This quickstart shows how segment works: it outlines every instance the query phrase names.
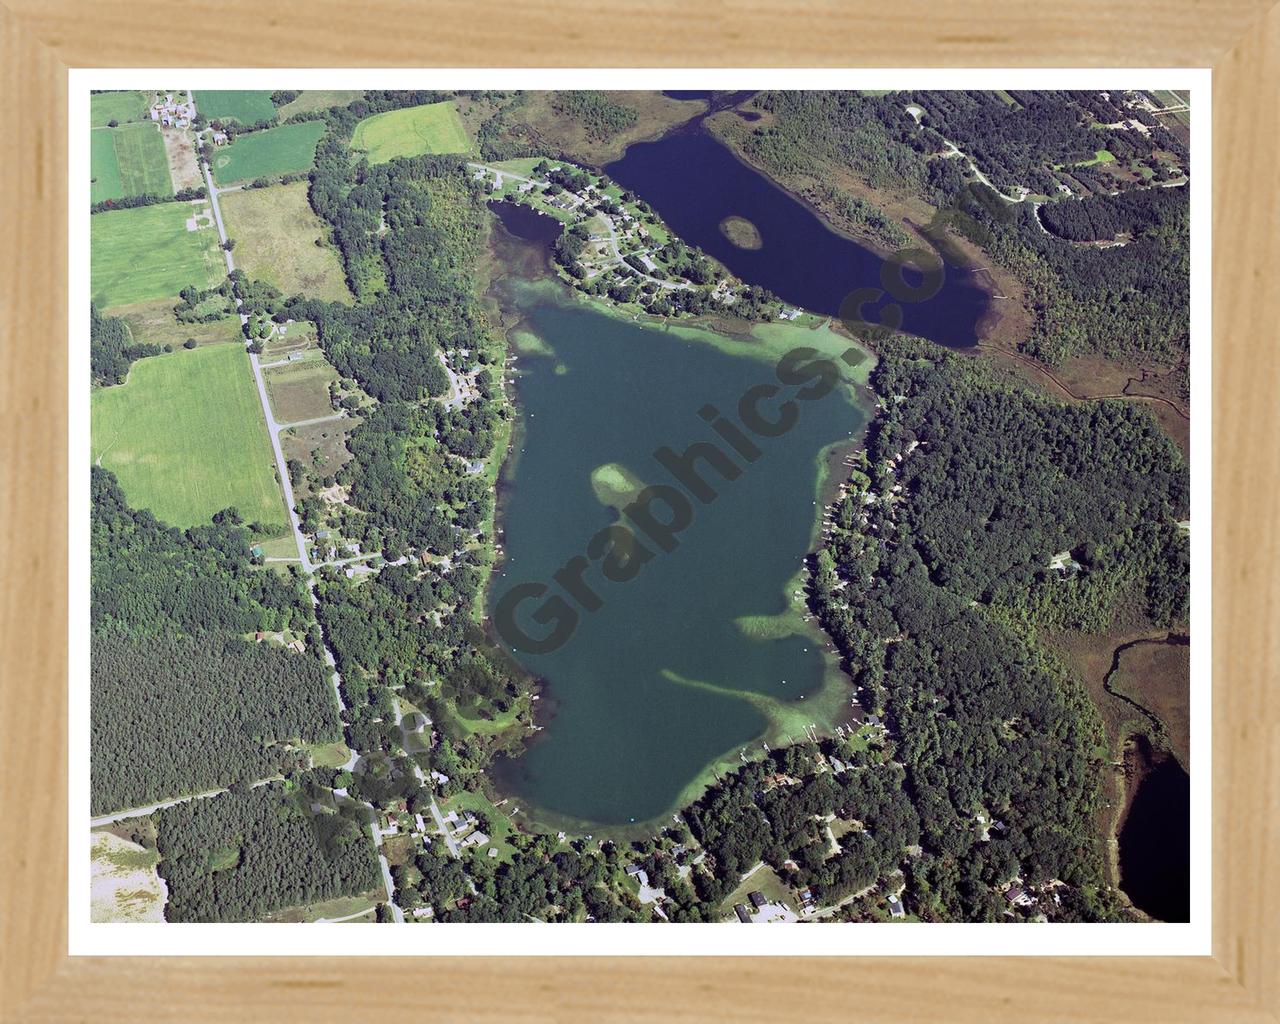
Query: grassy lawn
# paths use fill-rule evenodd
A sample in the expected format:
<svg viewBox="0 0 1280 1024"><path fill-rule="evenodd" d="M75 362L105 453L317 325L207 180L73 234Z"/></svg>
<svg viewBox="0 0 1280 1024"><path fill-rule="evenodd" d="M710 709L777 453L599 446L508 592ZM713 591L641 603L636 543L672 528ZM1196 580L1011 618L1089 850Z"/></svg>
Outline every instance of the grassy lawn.
<svg viewBox="0 0 1280 1024"><path fill-rule="evenodd" d="M297 182L287 185L244 190L221 195L220 204L228 235L236 240L235 261L251 278L263 280L277 287L286 295L300 294L310 298L346 302L352 301L338 253L327 243L325 226L309 206L307 182Z"/></svg>
<svg viewBox="0 0 1280 1024"><path fill-rule="evenodd" d="M214 156L214 175L220 185L241 181L309 170L314 161L316 146L325 129L324 121L311 121L270 129L241 136L230 145L220 148Z"/></svg>
<svg viewBox="0 0 1280 1024"><path fill-rule="evenodd" d="M1090 166L1094 165L1114 162L1116 158L1112 153L1104 149L1100 149L1095 152L1095 156L1090 160L1079 162L1076 166Z"/></svg>
<svg viewBox="0 0 1280 1024"><path fill-rule="evenodd" d="M140 91L121 91L99 93L91 96L91 126L96 128L108 125L113 120L122 123L141 120L148 117L148 98Z"/></svg>
<svg viewBox="0 0 1280 1024"><path fill-rule="evenodd" d="M279 423L285 424L335 415L329 396L329 383L338 379L338 373L317 353L317 358L311 358L264 371L264 376L274 415Z"/></svg>
<svg viewBox="0 0 1280 1024"><path fill-rule="evenodd" d="M161 298L175 298L188 283L205 289L220 282L225 275L225 264L218 246L218 234L209 217L210 226L188 231L188 220L209 208L207 203L183 203L168 203L96 214L91 217L91 297L102 308Z"/></svg>
<svg viewBox="0 0 1280 1024"><path fill-rule="evenodd" d="M279 108L278 114L281 120L286 120L295 114L329 109L336 106L345 106L364 95L363 90L305 90L293 101Z"/></svg>
<svg viewBox="0 0 1280 1024"><path fill-rule="evenodd" d="M265 344L259 360L265 363L274 362L295 351L308 351L317 349L315 325L308 321L300 321L281 326L282 330L278 330Z"/></svg>
<svg viewBox="0 0 1280 1024"><path fill-rule="evenodd" d="M99 128L92 131L91 162L94 202L144 194L170 196L174 193L164 141L157 127L149 121L116 128ZM110 139L110 151L106 141Z"/></svg>
<svg viewBox="0 0 1280 1024"><path fill-rule="evenodd" d="M464 736L497 734L511 728L516 722L520 713L527 705L527 698L521 697L516 700L508 710L492 718L478 718L466 717L455 708L451 709L453 721Z"/></svg>
<svg viewBox="0 0 1280 1024"><path fill-rule="evenodd" d="M436 103L383 112L364 119L356 126L351 143L351 149L366 153L371 164L384 163L394 158L433 153L463 153L471 151L471 144L453 103L445 101Z"/></svg>
<svg viewBox="0 0 1280 1024"><path fill-rule="evenodd" d="M203 91L193 93L197 112L207 119L232 119L247 125L275 118L276 110L270 99L270 92L265 90L227 90Z"/></svg>
<svg viewBox="0 0 1280 1024"><path fill-rule="evenodd" d="M468 848L472 855L486 860L493 859L501 863L510 863L514 854L514 849L509 840L514 828L504 811L510 811L511 807L497 808L481 793L463 792L439 803L442 814L447 816L450 810L462 811L469 810L484 817L488 821L482 830L491 838L489 843L477 848ZM488 851L492 848L498 850L497 858L489 858ZM430 815L423 815L430 821Z"/></svg>
<svg viewBox="0 0 1280 1024"><path fill-rule="evenodd" d="M350 758L350 750L343 741L335 741L327 744L308 745L307 749L315 765L333 768L338 768L345 764Z"/></svg>
<svg viewBox="0 0 1280 1024"><path fill-rule="evenodd" d="M285 509L247 353L240 346L218 345L142 359L132 366L127 384L93 391L91 425L93 459L116 474L132 506L149 508L163 521L181 527L207 522L213 513L230 506L236 506L247 523L256 521L283 529L286 524Z"/></svg>
<svg viewBox="0 0 1280 1024"><path fill-rule="evenodd" d="M797 898L787 885L782 881L771 867L766 865L759 868L753 873L722 901L722 909L731 912L735 903L745 903L749 905L749 892L760 891L770 903L787 903L793 908L798 906Z"/></svg>
<svg viewBox="0 0 1280 1024"><path fill-rule="evenodd" d="M182 323L173 314L174 302L168 298L115 307L109 310L109 315L125 319L136 343L179 346L189 338L193 338L201 345L242 341L242 335L238 319L234 316L206 323Z"/></svg>
<svg viewBox="0 0 1280 1024"><path fill-rule="evenodd" d="M495 162L488 165L503 170L507 170L524 177L533 177L533 169L547 158L540 157L529 157L527 158L516 158ZM547 160L548 165L555 166L558 162Z"/></svg>

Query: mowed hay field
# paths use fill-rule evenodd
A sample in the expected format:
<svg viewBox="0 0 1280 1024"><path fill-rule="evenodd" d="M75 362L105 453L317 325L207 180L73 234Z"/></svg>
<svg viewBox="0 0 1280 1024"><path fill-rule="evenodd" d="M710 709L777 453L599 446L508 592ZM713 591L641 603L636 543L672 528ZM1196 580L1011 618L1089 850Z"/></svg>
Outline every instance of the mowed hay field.
<svg viewBox="0 0 1280 1024"><path fill-rule="evenodd" d="M280 424L293 423L335 415L329 394L329 384L339 378L335 369L317 352L312 352L306 359L265 370L264 377L274 416Z"/></svg>
<svg viewBox="0 0 1280 1024"><path fill-rule="evenodd" d="M91 129L91 203L96 203L121 197L125 194L115 149L114 132L107 128Z"/></svg>
<svg viewBox="0 0 1280 1024"><path fill-rule="evenodd" d="M197 90L193 94L197 112L209 120L233 119L243 124L250 125L275 118L276 110L270 98L271 92L263 90Z"/></svg>
<svg viewBox="0 0 1280 1024"><path fill-rule="evenodd" d="M282 493L275 476L272 451L247 353L240 345L214 345L141 359L133 364L126 384L93 391L91 411L92 458L116 474L131 505L152 510L164 522L181 527L207 522L213 514L232 505L237 508L246 522L259 522L284 529L287 523Z"/></svg>
<svg viewBox="0 0 1280 1024"><path fill-rule="evenodd" d="M120 91L94 94L90 97L91 113L91 126L96 128L108 125L110 121L114 120L121 124L132 121L138 121L148 117L149 98L140 91Z"/></svg>
<svg viewBox="0 0 1280 1024"><path fill-rule="evenodd" d="M225 265L207 202L180 202L104 212L91 216L91 295L100 308L176 296L189 283L205 289L225 278ZM188 220L204 212L208 226L188 231Z"/></svg>
<svg viewBox="0 0 1280 1024"><path fill-rule="evenodd" d="M350 303L352 299L338 253L325 241L326 227L309 206L307 181L259 189L249 189L222 194L219 201L228 235L236 240L235 263L252 278L267 281L288 296L299 294L309 297Z"/></svg>
<svg viewBox="0 0 1280 1024"><path fill-rule="evenodd" d="M155 124L148 121L116 128L94 128L91 132L91 201L95 203L130 196L149 194L171 196L174 192L163 138Z"/></svg>
<svg viewBox="0 0 1280 1024"><path fill-rule="evenodd" d="M316 146L326 127L323 121L309 121L242 135L229 145L218 149L214 157L213 167L215 178L222 184L309 170L314 162Z"/></svg>
<svg viewBox="0 0 1280 1024"><path fill-rule="evenodd" d="M278 113L281 120L286 120L295 114L329 109L336 106L346 106L353 101L364 96L364 90L305 90L294 100L280 107Z"/></svg>
<svg viewBox="0 0 1280 1024"><path fill-rule="evenodd" d="M471 143L452 100L383 112L364 119L356 125L350 147L366 154L371 164L383 163L395 158L434 153L463 153L471 151Z"/></svg>

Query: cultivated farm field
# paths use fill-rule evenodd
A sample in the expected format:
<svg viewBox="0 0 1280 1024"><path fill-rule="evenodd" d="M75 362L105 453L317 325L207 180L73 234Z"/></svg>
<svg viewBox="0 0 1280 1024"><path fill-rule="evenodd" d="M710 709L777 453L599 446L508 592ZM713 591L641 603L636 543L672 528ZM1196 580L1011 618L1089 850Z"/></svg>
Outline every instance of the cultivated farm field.
<svg viewBox="0 0 1280 1024"><path fill-rule="evenodd" d="M464 153L470 151L471 143L452 100L388 111L367 117L356 125L351 143L351 149L366 153L371 164L383 163L395 158L434 153Z"/></svg>
<svg viewBox="0 0 1280 1024"><path fill-rule="evenodd" d="M337 106L345 106L364 95L364 90L305 90L294 100L280 107L278 113L282 122L297 113L325 110Z"/></svg>
<svg viewBox="0 0 1280 1024"><path fill-rule="evenodd" d="M102 308L176 296L188 283L207 289L225 277L225 267L207 202L178 202L98 213L91 217L91 297ZM198 230L188 230L189 219L202 216Z"/></svg>
<svg viewBox="0 0 1280 1024"><path fill-rule="evenodd" d="M210 120L233 119L243 124L250 125L273 118L277 115L268 90L200 90L193 93L197 112Z"/></svg>
<svg viewBox="0 0 1280 1024"><path fill-rule="evenodd" d="M174 193L164 141L156 125L148 121L115 128L93 128L91 134L91 170L92 178L91 201L95 203L130 196L149 194L168 196Z"/></svg>
<svg viewBox="0 0 1280 1024"><path fill-rule="evenodd" d="M106 127L112 119L121 124L128 122L141 120L147 117L148 97L141 92L135 91L121 91L93 94L90 99L91 111L91 127Z"/></svg>
<svg viewBox="0 0 1280 1024"><path fill-rule="evenodd" d="M92 453L94 461L115 473L131 505L149 509L164 522L181 527L207 522L215 512L234 505L245 520L285 528L287 524L282 493L275 475L272 453L247 352L240 345L216 345L140 359L132 367L126 384L94 390L91 415Z"/></svg>
<svg viewBox="0 0 1280 1024"><path fill-rule="evenodd" d="M219 199L228 235L236 240L235 263L252 278L267 281L286 295L300 294L313 298L344 302L352 301L338 253L325 240L326 228L309 206L307 182L296 182L287 185L225 193Z"/></svg>
<svg viewBox="0 0 1280 1024"><path fill-rule="evenodd" d="M213 168L216 181L221 185L268 176L280 175L309 170L314 162L316 147L325 129L324 121L310 121L278 127L241 136L229 145L218 150L214 157Z"/></svg>

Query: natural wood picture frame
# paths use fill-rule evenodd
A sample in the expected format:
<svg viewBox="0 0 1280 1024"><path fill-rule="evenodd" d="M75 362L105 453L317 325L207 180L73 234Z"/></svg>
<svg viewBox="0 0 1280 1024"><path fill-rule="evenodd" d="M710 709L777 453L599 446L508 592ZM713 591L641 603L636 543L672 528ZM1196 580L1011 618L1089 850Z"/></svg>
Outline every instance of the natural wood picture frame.
<svg viewBox="0 0 1280 1024"><path fill-rule="evenodd" d="M1269 279L1280 260L1280 136L1271 129L1280 86L1280 7L1240 0L1205 7L1183 0L1105 6L1092 0L1065 8L1026 3L903 4L691 5L666 1L630 8L565 0L476 28L474 5L310 2L267 5L227 0L211 12L161 0L141 8L65 0L10 0L0 8L0 71L5 85L2 205L6 267L0 286L0 658L0 1000L4 1020L268 1019L348 1020L409 1011L416 1017L497 1021L775 1019L1171 1021L1280 1021L1280 888L1275 873L1280 826L1280 696L1270 689L1280 672L1272 626L1279 596L1274 484L1280 464L1280 364L1267 357L1280 319L1280 292ZM70 958L67 954L67 426L66 422L67 68L79 66L276 66L291 59L310 66L954 66L1213 67L1214 404L1213 956L1196 958L876 959L450 959L429 961L334 958ZM197 19L198 35L166 27Z"/></svg>

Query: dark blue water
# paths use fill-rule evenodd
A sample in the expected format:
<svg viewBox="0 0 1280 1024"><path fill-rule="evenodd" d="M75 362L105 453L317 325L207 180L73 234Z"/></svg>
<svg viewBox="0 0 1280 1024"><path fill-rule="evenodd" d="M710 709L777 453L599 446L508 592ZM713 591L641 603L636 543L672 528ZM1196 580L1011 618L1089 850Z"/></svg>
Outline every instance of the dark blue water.
<svg viewBox="0 0 1280 1024"><path fill-rule="evenodd" d="M1187 922L1190 910L1190 791L1188 774L1172 756L1154 754L1145 738L1138 737L1138 758L1151 765L1135 792L1118 838L1122 888L1135 905L1157 920L1168 922Z"/></svg>
<svg viewBox="0 0 1280 1024"><path fill-rule="evenodd" d="M682 240L702 248L747 283L766 287L785 301L816 312L847 317L854 315L846 299L858 288L883 289L882 270L886 262L880 255L829 229L814 212L741 161L696 122L653 142L630 145L623 158L604 168L612 178L647 201ZM954 348L970 347L977 342L979 321L988 310L990 299L967 270L944 265L940 289L924 301L900 301L882 295L861 306L861 318L869 323L889 322L895 313L884 310L887 302L901 309L900 329ZM764 244L759 250L738 249L720 232L721 221L736 214L755 224ZM894 272L914 288L920 283L920 275L899 269Z"/></svg>
<svg viewBox="0 0 1280 1024"><path fill-rule="evenodd" d="M556 712L522 757L496 762L493 775L521 806L591 825L640 822L668 812L709 763L766 734L771 722L755 704L734 694L760 694L797 709L821 687L826 668L818 642L807 636L753 639L734 624L740 616L777 614L789 607L785 588L810 546L818 452L860 431L866 419L846 387L804 406L798 423L730 482L709 471L717 496L701 504L669 553L650 543L651 556L634 580L619 583L604 579L597 552L584 575L602 603L592 612L571 601L577 629L550 653L517 653L520 663L544 681ZM602 465L620 464L645 483L670 484L674 480L652 454L664 444L682 452L692 443L717 439L697 412L708 403L732 411L749 388L776 379L770 362L726 354L714 346L536 294L524 308L525 325L555 349L552 357L521 356L518 389L523 428L515 475L507 470L502 518L505 561L489 586L489 614L517 584L548 583L547 598L566 596L555 573L588 550L591 538L619 518L592 490L592 472ZM532 619L543 597L522 607L518 622L534 637L551 632ZM714 688L678 682L670 674Z"/></svg>

